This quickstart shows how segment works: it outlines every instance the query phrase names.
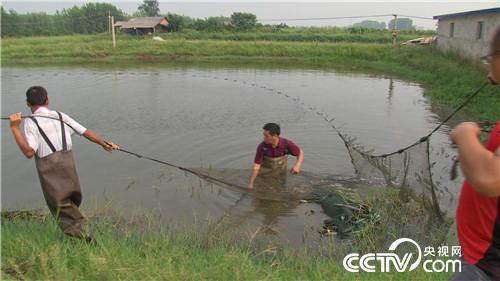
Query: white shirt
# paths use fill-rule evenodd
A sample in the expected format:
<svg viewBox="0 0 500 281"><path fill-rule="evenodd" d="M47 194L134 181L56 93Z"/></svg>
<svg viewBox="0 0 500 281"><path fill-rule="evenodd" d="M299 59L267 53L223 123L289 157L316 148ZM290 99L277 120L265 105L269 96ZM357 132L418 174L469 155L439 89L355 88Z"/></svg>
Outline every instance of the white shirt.
<svg viewBox="0 0 500 281"><path fill-rule="evenodd" d="M29 117L24 120L24 133L29 146L36 152L37 156L41 158L49 155L53 153L49 146L41 135L37 126ZM61 124L59 120L40 117L35 117L39 125L52 143L56 151L63 151L62 141ZM67 123L64 127L65 129L67 149L71 151L72 145L71 135L76 132L77 134L82 135L86 130L86 128L65 114L61 112L63 121ZM39 107L34 113L33 115L48 116L60 119L56 111L52 111L45 107ZM74 130L70 128L67 124L74 128Z"/></svg>

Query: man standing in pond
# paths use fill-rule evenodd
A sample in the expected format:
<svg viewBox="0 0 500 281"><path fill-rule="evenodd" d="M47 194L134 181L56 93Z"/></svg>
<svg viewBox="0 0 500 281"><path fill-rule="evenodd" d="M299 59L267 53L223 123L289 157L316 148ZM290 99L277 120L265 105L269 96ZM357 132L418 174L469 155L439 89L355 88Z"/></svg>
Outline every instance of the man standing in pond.
<svg viewBox="0 0 500 281"><path fill-rule="evenodd" d="M295 143L290 140L280 137L281 130L279 125L274 123L267 123L263 128L263 142L258 145L255 157L253 169L248 187L253 188L255 180L263 168L267 172L286 172L288 159L286 155L290 154L297 157L296 163L290 171L293 174L299 174L304 158L304 153Z"/></svg>
<svg viewBox="0 0 500 281"><path fill-rule="evenodd" d="M39 86L33 86L26 91L27 104L33 114L24 121L24 136L21 132L20 125L22 116L21 112L10 115L10 126L14 137L20 149L27 158L35 157L35 163L45 199L51 213L57 217L59 226L67 236L82 238L91 243L95 242L92 236L85 233L83 226L83 217L79 209L82 199L78 176L76 171L73 154L71 150L72 146L71 133L76 133L84 136L89 140L102 146L105 151L112 152L120 148L115 144L106 142L99 136L81 125L64 113L48 109L49 100L46 89Z"/></svg>

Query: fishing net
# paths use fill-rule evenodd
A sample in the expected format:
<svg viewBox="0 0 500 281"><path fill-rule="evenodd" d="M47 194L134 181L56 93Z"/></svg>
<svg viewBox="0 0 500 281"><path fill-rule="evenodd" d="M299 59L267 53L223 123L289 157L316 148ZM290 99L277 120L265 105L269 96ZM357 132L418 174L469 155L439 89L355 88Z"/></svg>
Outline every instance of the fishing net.
<svg viewBox="0 0 500 281"><path fill-rule="evenodd" d="M365 151L362 146L356 144L355 139L343 134L332 124L332 128L336 130L343 141L349 153L353 165L358 176L367 179L375 183L382 183L386 185L399 188L400 192L400 198L407 200L411 197L423 205L424 209L429 211L442 221L448 214L444 210L437 195L450 194L446 186L437 186L437 182L433 181L433 168L436 162L431 162L430 143L431 137L447 122L459 111L469 103L473 98L477 96L488 83L483 83L476 91L469 96L450 114L442 121L429 133L414 143L391 153L379 155L375 155L369 151ZM438 157L450 158L450 154L438 153ZM446 159L439 159L442 161Z"/></svg>
<svg viewBox="0 0 500 281"><path fill-rule="evenodd" d="M358 195L365 190L377 187L395 187L399 189L400 197L406 200L411 197L422 204L425 210L429 210L439 218L443 218L444 214L437 195L443 194L444 190L439 190L433 179L433 175L430 151L430 140L432 135L440 126L446 122L485 86L485 84L473 94L431 133L409 146L391 153L382 155L373 155L372 151L367 151L360 145L356 143L356 139L342 132L334 124L335 119L320 111L316 111L315 105L306 105L299 97L295 97L281 90L252 82L211 76L193 75L213 79L222 79L229 82L244 84L248 86L262 89L281 96L303 106L328 122L337 133L344 143L350 157L357 176L347 178L337 175L311 175L305 172L292 177L278 178L269 178L259 177L256 182L254 190L248 190L246 186L250 171L246 171L230 169L205 169L185 168L132 152L121 150L130 154L183 170L211 182L222 185L231 190L250 195L260 200L288 202L315 202L320 203L325 213L332 219L325 222L325 233L332 231L345 236L360 227L363 221L376 217L375 212Z"/></svg>
<svg viewBox="0 0 500 281"><path fill-rule="evenodd" d="M323 211L330 219L325 220L320 235L337 235L341 238L348 238L353 233L359 230L367 223L373 223L380 219L378 212L363 199L363 194L368 194L378 188L382 189L386 187L398 188L401 200L407 201L411 198L423 205L423 209L429 211L438 218L442 220L442 213L432 179L431 164L429 160L429 138L424 138L409 147L391 154L374 156L355 144L355 141L339 133L345 144L356 172L357 177L344 177L336 175L321 175L305 172L292 176L274 174L258 177L252 190L245 187L246 182L250 175L250 171L233 169L190 169L190 173L194 173L202 178L237 192L247 194L261 201L283 202L290 208L301 202L306 203L313 202L321 205Z"/></svg>
<svg viewBox="0 0 500 281"><path fill-rule="evenodd" d="M209 168L205 169L193 169L193 171L209 182L213 182L219 185L223 184L226 188L252 197L257 200L253 207L258 208L278 208L291 209L302 203L316 203L321 205L324 213L331 218L324 221L323 229L319 233L323 235L337 235L341 238L346 238L363 226L366 222L373 222L379 218L376 211L364 201L361 195L373 191L373 185L357 177L346 177L322 174L315 174L308 171L289 177L285 174L271 174L258 177L252 190L243 187L250 174L248 170L234 169L220 169ZM224 179L226 183L222 183L220 179Z"/></svg>
<svg viewBox="0 0 500 281"><path fill-rule="evenodd" d="M438 195L442 196L446 191L444 186L439 191L433 179L433 173L432 169L435 163L431 163L430 142L431 136L459 110L469 102L487 84L483 85L473 94L447 118L437 126L434 130L411 145L388 154L376 155L356 143L356 139L344 133L336 127L334 123L335 119L316 109L316 105L308 105L299 98L291 95L282 90L257 83L206 75L192 75L212 79L219 79L232 83L238 83L268 91L272 94L277 94L298 104L317 115L329 124L337 133L345 145L356 173L357 177L344 178L338 175L309 175L305 172L292 177L258 177L253 190L246 189L247 181L251 172L231 169L192 169L180 168L199 177L237 192L250 195L255 198L265 201L292 202L318 202L330 219L325 221L324 230L326 234L333 232L346 236L360 227L367 221L377 217L376 211L369 207L358 195L367 190L372 190L377 187L384 188L389 187L398 188L400 197L404 200L411 198L422 204L423 208L442 220L445 216Z"/></svg>
<svg viewBox="0 0 500 281"><path fill-rule="evenodd" d="M366 149L356 141L356 138L346 134L336 126L334 117L317 109L316 105L308 104L299 97L295 97L281 90L256 83L246 84L263 89L275 94L281 95L285 98L304 107L315 114L329 124L342 140L349 154L353 166L358 177L358 182L375 187L394 187L399 189L400 198L406 201L411 198L423 205L424 209L441 220L452 216L457 197L449 188L453 183L450 179L449 174L453 156L449 149L437 146L431 147L431 139L440 128L449 121L490 83L485 81L431 131L426 135L417 139L414 143L386 154L376 155L371 151ZM243 82L236 80L230 80L235 83Z"/></svg>
<svg viewBox="0 0 500 281"><path fill-rule="evenodd" d="M424 209L432 211L437 216L441 218L442 213L436 192L436 186L433 184L429 150L430 146L429 138L425 138L406 149L389 154L376 156L364 151L362 147L356 145L353 141L343 137L345 145L348 150L354 167L358 176L368 180L373 183L396 187L400 189L400 196L403 200L407 200L411 197L424 205Z"/></svg>

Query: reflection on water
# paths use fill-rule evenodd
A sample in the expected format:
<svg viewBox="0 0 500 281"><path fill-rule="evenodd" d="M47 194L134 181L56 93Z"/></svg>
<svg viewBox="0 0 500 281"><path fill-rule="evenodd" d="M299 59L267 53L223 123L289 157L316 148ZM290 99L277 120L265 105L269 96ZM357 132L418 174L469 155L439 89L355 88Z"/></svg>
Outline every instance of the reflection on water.
<svg viewBox="0 0 500 281"><path fill-rule="evenodd" d="M246 187L256 147L261 140L261 127L269 121L281 124L283 136L294 140L305 151L304 174L257 183L257 188L250 195L243 191L224 188L177 170L119 153L110 155L83 139L75 137L74 150L85 201L95 199L99 201L112 200L128 209L139 208L150 209L160 212L167 221L199 215L220 218L229 214L236 219L238 225L268 225L279 238L292 243L301 243L303 234L318 226L326 217L317 204L300 204L295 200L272 200L281 196L288 198L298 195L293 188L329 184L349 184L348 180L339 183L340 178L353 179L354 173L349 156L342 141L318 112L333 118L342 131L357 138L357 142L380 153L384 153L413 142L430 131L439 121L428 105L419 86L402 81L365 75L343 74L321 70L288 70L164 68L105 69L65 68L3 68L2 73L2 117L18 110L28 115L24 94L27 88L35 84L45 86L49 92L51 107L69 114L87 127L120 144L123 148L188 167L201 167L215 173L223 173L225 178ZM11 209L40 207L44 205L33 161L24 159L10 136L10 131L4 122L2 129L2 187L2 207ZM445 133L439 132L433 138L436 151L448 145ZM349 181L359 190L367 190L359 181ZM286 189L277 191L273 186L280 186ZM452 194L444 200L452 201Z"/></svg>

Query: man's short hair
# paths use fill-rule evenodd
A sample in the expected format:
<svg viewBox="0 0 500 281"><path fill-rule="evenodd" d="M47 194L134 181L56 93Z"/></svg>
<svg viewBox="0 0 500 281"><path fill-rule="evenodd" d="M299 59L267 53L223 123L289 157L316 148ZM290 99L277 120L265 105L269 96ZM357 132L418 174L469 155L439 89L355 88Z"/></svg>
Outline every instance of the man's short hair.
<svg viewBox="0 0 500 281"><path fill-rule="evenodd" d="M32 86L27 90L26 95L27 101L30 105L34 106L38 106L43 105L46 103L47 99L47 92L45 88L40 86Z"/></svg>
<svg viewBox="0 0 500 281"><path fill-rule="evenodd" d="M263 130L269 131L268 132L272 135L280 135L280 126L278 124L274 123L268 123L264 125Z"/></svg>

